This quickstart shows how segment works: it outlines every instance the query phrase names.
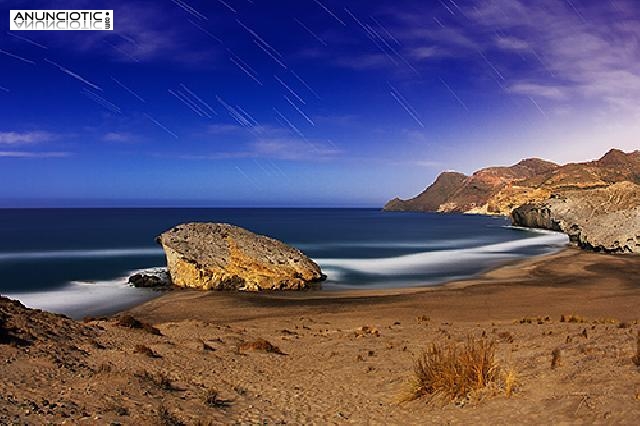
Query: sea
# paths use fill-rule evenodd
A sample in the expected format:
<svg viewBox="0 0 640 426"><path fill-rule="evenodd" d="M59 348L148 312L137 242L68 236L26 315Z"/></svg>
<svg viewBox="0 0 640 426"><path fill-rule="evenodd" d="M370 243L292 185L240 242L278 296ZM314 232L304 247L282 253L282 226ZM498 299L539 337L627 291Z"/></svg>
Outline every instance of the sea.
<svg viewBox="0 0 640 426"><path fill-rule="evenodd" d="M153 270L167 266L162 249L155 241L156 236L175 225L193 221L226 222L275 238L298 248L317 262L328 277L319 291L378 289L438 285L450 280L468 277L513 260L558 251L568 244L567 236L559 233L513 227L508 218L482 215L383 212L377 209L300 208L113 208L57 209L0 209L0 294L19 300L27 306L65 314L74 318L112 313L125 309L160 295L158 290L130 287L127 278L138 271Z"/></svg>

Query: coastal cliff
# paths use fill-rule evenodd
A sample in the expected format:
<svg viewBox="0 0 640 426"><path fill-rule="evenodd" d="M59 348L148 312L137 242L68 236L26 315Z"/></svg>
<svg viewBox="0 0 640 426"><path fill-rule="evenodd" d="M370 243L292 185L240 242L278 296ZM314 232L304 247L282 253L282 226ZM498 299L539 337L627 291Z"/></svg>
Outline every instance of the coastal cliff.
<svg viewBox="0 0 640 426"><path fill-rule="evenodd" d="M227 224L215 223L190 223L177 226L163 233L158 239L165 252L168 270L172 284L177 286L209 290L246 290L250 291L269 290L296 290L308 288L314 283L324 278L318 265L298 250L272 238L255 234L242 228Z"/></svg>
<svg viewBox="0 0 640 426"><path fill-rule="evenodd" d="M548 229L567 233L573 242L586 249L605 252L640 252L640 150L628 153L613 148L598 160L561 166L541 159L527 159L509 167L489 167L478 171L469 176L453 172L443 172L430 187L414 198L408 200L394 199L385 205L384 211L419 211L481 213L497 214L511 216L515 225Z"/></svg>
<svg viewBox="0 0 640 426"><path fill-rule="evenodd" d="M512 213L513 225L558 230L568 234L571 241L583 248L599 252L614 253L640 253L640 186L630 182L619 182L604 188L566 191L562 194L540 203L526 204L515 209Z"/></svg>

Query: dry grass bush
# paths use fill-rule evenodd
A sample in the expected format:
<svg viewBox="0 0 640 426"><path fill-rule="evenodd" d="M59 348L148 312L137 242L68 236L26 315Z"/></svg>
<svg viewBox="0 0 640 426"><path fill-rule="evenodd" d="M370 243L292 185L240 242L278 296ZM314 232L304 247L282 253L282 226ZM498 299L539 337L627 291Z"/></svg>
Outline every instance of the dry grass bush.
<svg viewBox="0 0 640 426"><path fill-rule="evenodd" d="M562 350L559 348L557 348L552 351L551 368L554 369L558 368L561 364L562 362Z"/></svg>
<svg viewBox="0 0 640 426"><path fill-rule="evenodd" d="M525 317L518 321L515 321L515 323L525 324L531 324L535 323L540 324L547 323L551 322L551 318L548 316L543 317L539 316L538 316L534 318Z"/></svg>
<svg viewBox="0 0 640 426"><path fill-rule="evenodd" d="M161 405L158 410L158 421L160 425L167 426L181 426L186 425L174 415L163 405Z"/></svg>
<svg viewBox="0 0 640 426"><path fill-rule="evenodd" d="M173 382L170 377L169 377L163 373L153 374L146 370L140 370L133 375L139 378L144 381L148 382L160 389L168 391L178 390L173 384Z"/></svg>
<svg viewBox="0 0 640 426"><path fill-rule="evenodd" d="M636 343L636 352L634 356L632 358L633 363L637 366L640 367L640 331L639 331L637 336Z"/></svg>
<svg viewBox="0 0 640 426"><path fill-rule="evenodd" d="M560 322L565 323L563 322L574 323L583 323L588 321L584 318L574 314L567 314L569 315L562 314L560 318Z"/></svg>
<svg viewBox="0 0 640 426"><path fill-rule="evenodd" d="M229 406L230 401L222 399L219 394L217 390L209 388L205 393L203 398L203 402L208 406L212 408L224 408Z"/></svg>
<svg viewBox="0 0 640 426"><path fill-rule="evenodd" d="M424 396L436 396L455 401L467 398L473 393L491 387L498 388L503 386L508 397L512 395L515 384L515 373L512 369L503 377L495 357L496 343L486 339L469 337L463 344L457 344L452 342L434 343L422 353L415 363L414 370L414 375L411 385L411 393L405 399L414 399Z"/></svg>
<svg viewBox="0 0 640 426"><path fill-rule="evenodd" d="M498 333L498 337L501 341L509 343L513 343L514 339L513 335L508 331L502 331Z"/></svg>
<svg viewBox="0 0 640 426"><path fill-rule="evenodd" d="M431 321L430 317L429 317L425 315L421 315L416 318L416 319L418 323L428 323Z"/></svg>

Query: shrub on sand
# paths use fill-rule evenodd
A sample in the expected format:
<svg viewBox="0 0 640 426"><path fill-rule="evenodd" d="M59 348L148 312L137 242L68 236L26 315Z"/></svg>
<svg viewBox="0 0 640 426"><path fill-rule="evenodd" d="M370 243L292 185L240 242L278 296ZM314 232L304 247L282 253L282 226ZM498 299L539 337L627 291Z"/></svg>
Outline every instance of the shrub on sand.
<svg viewBox="0 0 640 426"><path fill-rule="evenodd" d="M637 366L640 367L640 331L639 331L637 336L636 343L636 352L632 359L633 363Z"/></svg>
<svg viewBox="0 0 640 426"><path fill-rule="evenodd" d="M451 400L458 400L466 398L472 393L496 384L500 377L500 369L495 359L496 342L483 339L475 339L470 336L464 344L456 344L449 341L442 343L434 343L422 353L415 363L411 394L409 399L415 399L424 396L442 396ZM515 374L511 376L508 394L511 394L515 380Z"/></svg>

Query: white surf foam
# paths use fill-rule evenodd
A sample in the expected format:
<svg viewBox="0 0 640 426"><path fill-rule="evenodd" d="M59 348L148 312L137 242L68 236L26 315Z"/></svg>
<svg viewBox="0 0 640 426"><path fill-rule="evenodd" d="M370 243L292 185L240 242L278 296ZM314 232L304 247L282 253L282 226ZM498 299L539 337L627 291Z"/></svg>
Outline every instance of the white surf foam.
<svg viewBox="0 0 640 426"><path fill-rule="evenodd" d="M485 239L475 238L477 239L438 240L428 242L410 241L379 241L357 242L338 242L316 243L292 243L293 246L302 250L319 249L344 248L381 248L385 249L404 248L417 248L428 249L461 246L467 246L480 244L486 241Z"/></svg>
<svg viewBox="0 0 640 426"><path fill-rule="evenodd" d="M11 293L3 295L13 299L17 299L27 307L65 314L74 318L78 318L89 315L98 315L116 312L143 302L157 296L158 292L151 289L131 287L128 283L128 277L137 273L151 273L161 271L163 268L150 268L132 271L125 276L116 278L112 280L94 281L72 281L59 288L50 290L25 293Z"/></svg>
<svg viewBox="0 0 640 426"><path fill-rule="evenodd" d="M320 258L314 259L323 269L332 270L339 269L377 275L409 273L445 265L454 265L463 262L481 261L497 257L508 259L523 256L517 253L517 249L536 246L548 246L550 250L554 248L560 248L568 243L568 237L563 234L544 230L539 236L500 243L484 245L470 248L434 251L411 254L387 258L346 259L332 258Z"/></svg>

